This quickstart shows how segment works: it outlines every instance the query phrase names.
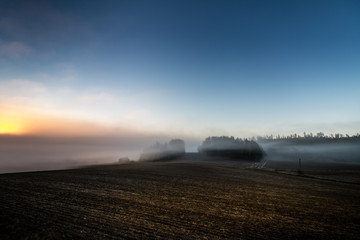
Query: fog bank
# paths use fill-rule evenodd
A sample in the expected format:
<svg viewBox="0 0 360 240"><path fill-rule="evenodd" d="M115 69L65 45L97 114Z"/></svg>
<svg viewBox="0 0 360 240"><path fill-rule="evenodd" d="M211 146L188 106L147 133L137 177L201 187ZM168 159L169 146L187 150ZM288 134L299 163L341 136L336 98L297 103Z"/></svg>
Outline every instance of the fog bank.
<svg viewBox="0 0 360 240"><path fill-rule="evenodd" d="M142 136L110 137L55 137L33 136L28 135L24 136L4 135L0 135L0 173L34 171L63 169L72 168L92 164L96 164L117 163L119 158L127 157L133 160L138 160L141 153L146 146L156 141L168 141L167 136L156 136L146 135ZM196 145L196 140L189 140L188 143ZM187 145L186 148L192 149L195 147Z"/></svg>
<svg viewBox="0 0 360 240"><path fill-rule="evenodd" d="M328 170L329 169L349 169L360 168L360 140L355 140L351 142L335 142L307 143L298 144L290 141L280 141L262 142L260 143L266 153L265 159L266 163L265 167L282 168L286 168L297 169L299 166L299 159L301 159L302 168L307 169L314 169L312 168Z"/></svg>

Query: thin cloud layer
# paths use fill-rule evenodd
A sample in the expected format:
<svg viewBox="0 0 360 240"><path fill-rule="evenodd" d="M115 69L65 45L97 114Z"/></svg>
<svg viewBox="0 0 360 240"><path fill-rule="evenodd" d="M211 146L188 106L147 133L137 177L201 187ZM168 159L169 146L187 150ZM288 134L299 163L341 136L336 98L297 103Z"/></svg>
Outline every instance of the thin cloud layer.
<svg viewBox="0 0 360 240"><path fill-rule="evenodd" d="M2 110L0 114L2 124L18 124L18 128L22 129L24 134L50 135L60 136L67 135L81 136L108 135L124 134L124 131L128 135L134 132L151 133L161 133L161 129L166 126L165 121L156 116L148 109L141 106L141 103L136 103L136 98L123 94L119 97L112 93L99 89L87 89L77 90L67 87L50 87L40 82L23 79L15 79L10 81L0 82L0 106ZM142 96L141 101L148 102Z"/></svg>
<svg viewBox="0 0 360 240"><path fill-rule="evenodd" d="M0 56L2 56L9 57L14 59L19 58L23 56L29 55L32 51L32 48L26 44L18 41L6 42L4 42L0 41Z"/></svg>

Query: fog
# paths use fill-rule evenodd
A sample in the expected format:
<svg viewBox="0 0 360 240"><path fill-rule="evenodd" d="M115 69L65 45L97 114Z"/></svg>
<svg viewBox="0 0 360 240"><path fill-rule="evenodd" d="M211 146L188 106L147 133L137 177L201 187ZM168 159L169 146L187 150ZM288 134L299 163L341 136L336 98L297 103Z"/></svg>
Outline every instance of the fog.
<svg viewBox="0 0 360 240"><path fill-rule="evenodd" d="M332 169L349 169L360 168L360 144L359 140L351 142L330 142L297 144L290 141L280 141L262 142L260 143L266 153L265 159L266 163L265 167L282 168L290 168L295 169L299 167L299 159L301 159L302 168L307 169L325 169L323 170Z"/></svg>
<svg viewBox="0 0 360 240"><path fill-rule="evenodd" d="M149 161L158 160L173 159L181 157L185 155L185 144L183 140L181 139L172 139L171 141L164 143L163 144L158 142L155 144L145 149L141 155L139 160L142 161Z"/></svg>
<svg viewBox="0 0 360 240"><path fill-rule="evenodd" d="M52 170L74 168L86 165L98 164L117 163L119 158L128 158L131 160L139 160L141 154L147 151L149 146L157 142L167 142L174 138L169 136L139 135L129 135L121 137L108 136L96 137L50 137L31 135L16 136L14 135L0 135L0 173L32 171ZM296 143L292 141L283 140L279 141L263 141L258 142L263 149L266 155L262 161L266 162L265 167L276 168L286 168L297 169L300 157L303 169L349 169L360 168L360 139L349 139L345 141L335 141L315 143ZM185 152L196 152L202 141L197 139L182 137L185 142Z"/></svg>
<svg viewBox="0 0 360 240"><path fill-rule="evenodd" d="M132 160L138 160L140 155L144 148L157 141L166 141L169 139L165 136L157 136L143 135L120 137L56 137L0 135L0 173L49 170L65 169L94 164L98 164L117 163L119 158L127 157ZM186 149L193 149L197 143L196 140L188 140L188 142L194 146L187 144Z"/></svg>

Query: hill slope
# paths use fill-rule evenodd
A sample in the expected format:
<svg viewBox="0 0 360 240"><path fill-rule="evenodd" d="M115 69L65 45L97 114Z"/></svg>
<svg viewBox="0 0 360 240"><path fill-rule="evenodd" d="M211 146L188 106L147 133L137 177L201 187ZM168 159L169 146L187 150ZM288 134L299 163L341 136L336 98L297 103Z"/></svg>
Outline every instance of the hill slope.
<svg viewBox="0 0 360 240"><path fill-rule="evenodd" d="M360 235L360 208L358 200L360 193L359 185L333 182L305 178L227 165L194 163L137 163L133 164L100 166L72 170L26 173L0 175L0 239L153 239L158 238L169 239L194 239L198 238L219 239L299 239L303 238L314 239L357 239Z"/></svg>

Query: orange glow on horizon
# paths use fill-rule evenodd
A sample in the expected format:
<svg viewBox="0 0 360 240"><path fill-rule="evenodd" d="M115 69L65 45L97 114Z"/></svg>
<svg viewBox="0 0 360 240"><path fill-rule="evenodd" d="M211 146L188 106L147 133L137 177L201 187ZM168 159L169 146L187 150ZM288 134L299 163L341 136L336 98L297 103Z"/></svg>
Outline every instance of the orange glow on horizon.
<svg viewBox="0 0 360 240"><path fill-rule="evenodd" d="M96 136L132 136L135 134L139 134L140 131L130 125L124 124L110 124L83 119L75 118L47 113L42 114L22 109L22 108L11 108L2 107L0 103L0 109L3 110L0 114L0 134L9 135L26 135L49 136L68 136L75 137L83 136L81 137ZM144 135L144 132L140 133Z"/></svg>
<svg viewBox="0 0 360 240"><path fill-rule="evenodd" d="M109 135L115 136L121 133L123 135L132 135L134 132L123 126L112 127L114 126L78 119L64 118L45 115L27 114L19 113L17 114L0 115L0 134L11 135L30 135L53 136L104 136L102 135L111 136Z"/></svg>
<svg viewBox="0 0 360 240"><path fill-rule="evenodd" d="M21 127L17 124L12 122L2 121L0 119L0 134L22 134L23 132Z"/></svg>

